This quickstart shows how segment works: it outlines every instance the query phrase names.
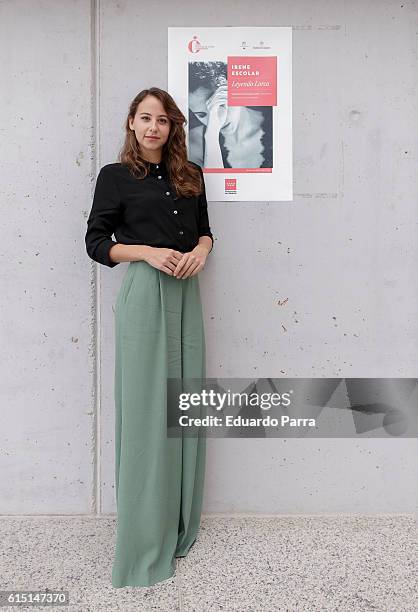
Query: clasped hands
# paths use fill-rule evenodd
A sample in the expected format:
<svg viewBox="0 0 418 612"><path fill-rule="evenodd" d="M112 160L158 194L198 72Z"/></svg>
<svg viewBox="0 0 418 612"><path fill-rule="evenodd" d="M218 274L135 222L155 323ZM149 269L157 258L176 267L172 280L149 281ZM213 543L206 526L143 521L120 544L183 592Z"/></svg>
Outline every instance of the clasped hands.
<svg viewBox="0 0 418 612"><path fill-rule="evenodd" d="M203 269L209 250L202 245L197 245L191 252L182 253L174 249L153 247L146 259L147 263L171 276L181 279L189 278L199 273Z"/></svg>

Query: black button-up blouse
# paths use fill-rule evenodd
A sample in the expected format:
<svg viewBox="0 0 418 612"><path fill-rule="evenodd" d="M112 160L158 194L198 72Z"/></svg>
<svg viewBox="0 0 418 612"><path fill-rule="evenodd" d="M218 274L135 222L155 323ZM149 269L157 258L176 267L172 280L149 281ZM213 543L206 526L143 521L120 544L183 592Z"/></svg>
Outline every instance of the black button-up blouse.
<svg viewBox="0 0 418 612"><path fill-rule="evenodd" d="M91 211L87 221L87 231L85 237L86 249L89 256L97 262L110 267L116 266L118 262L111 261L109 251L114 244L140 244L155 247L172 248L184 253L190 251L198 244L200 236L210 236L213 249L213 236L209 225L205 187L199 196L189 197L178 197L169 181L165 162L157 164L150 163L150 173L143 179L135 178L130 172L128 167L120 163L108 164L101 168L97 178ZM194 164L200 171L203 179L203 173L199 165ZM116 242L110 237L114 234Z"/></svg>

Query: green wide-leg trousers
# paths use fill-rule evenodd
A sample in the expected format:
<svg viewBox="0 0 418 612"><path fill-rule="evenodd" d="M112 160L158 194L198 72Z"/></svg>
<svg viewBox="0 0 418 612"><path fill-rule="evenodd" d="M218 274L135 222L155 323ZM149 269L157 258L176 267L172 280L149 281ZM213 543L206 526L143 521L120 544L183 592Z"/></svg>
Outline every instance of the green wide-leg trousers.
<svg viewBox="0 0 418 612"><path fill-rule="evenodd" d="M200 524L204 480L206 449L206 437L167 437L167 378L205 378L205 340L198 275L183 280L172 277L142 261L129 263L118 294L115 306L115 469L117 512L117 530L115 554L112 572L113 587L134 586L149 586L169 578L174 574L176 565L175 558L185 556L195 541Z"/></svg>

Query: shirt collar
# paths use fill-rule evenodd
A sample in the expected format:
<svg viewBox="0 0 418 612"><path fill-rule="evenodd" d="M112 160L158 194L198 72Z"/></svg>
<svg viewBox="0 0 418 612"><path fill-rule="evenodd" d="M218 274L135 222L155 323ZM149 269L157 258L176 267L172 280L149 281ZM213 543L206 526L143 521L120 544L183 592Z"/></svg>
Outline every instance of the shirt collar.
<svg viewBox="0 0 418 612"><path fill-rule="evenodd" d="M163 159L162 161L157 164L156 163L148 162L149 164L150 172L154 174L165 173L166 173L166 165Z"/></svg>

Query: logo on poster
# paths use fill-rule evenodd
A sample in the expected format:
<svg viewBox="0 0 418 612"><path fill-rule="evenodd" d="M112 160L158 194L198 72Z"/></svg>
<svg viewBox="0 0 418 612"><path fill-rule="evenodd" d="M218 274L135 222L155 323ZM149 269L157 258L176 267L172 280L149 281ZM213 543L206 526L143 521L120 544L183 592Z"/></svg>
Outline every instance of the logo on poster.
<svg viewBox="0 0 418 612"><path fill-rule="evenodd" d="M237 193L236 188L236 183L237 179L236 178L230 179L232 178L228 179L225 179L225 193L228 194L235 194Z"/></svg>
<svg viewBox="0 0 418 612"><path fill-rule="evenodd" d="M193 36L193 39L189 42L187 46L188 50L192 53L196 53L202 50L205 50L210 48L214 48L214 45L202 45L199 40L197 36Z"/></svg>
<svg viewBox="0 0 418 612"><path fill-rule="evenodd" d="M196 36L194 36L192 40L188 43L188 48L191 53L196 53L201 50L201 45Z"/></svg>
<svg viewBox="0 0 418 612"><path fill-rule="evenodd" d="M253 49L269 49L272 47L261 40L258 45L253 45Z"/></svg>

